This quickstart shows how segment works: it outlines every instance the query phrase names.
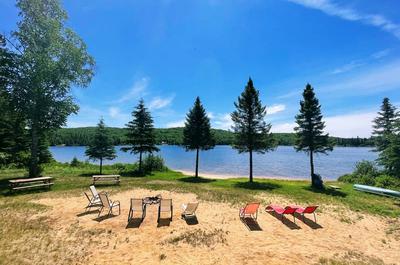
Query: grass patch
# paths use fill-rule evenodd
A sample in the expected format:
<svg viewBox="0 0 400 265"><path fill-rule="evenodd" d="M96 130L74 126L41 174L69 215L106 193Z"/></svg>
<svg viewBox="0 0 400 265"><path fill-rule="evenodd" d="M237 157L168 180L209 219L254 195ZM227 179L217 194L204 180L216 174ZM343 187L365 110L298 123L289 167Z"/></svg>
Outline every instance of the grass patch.
<svg viewBox="0 0 400 265"><path fill-rule="evenodd" d="M228 232L221 229L215 229L210 231L206 231L201 229L194 229L196 230L187 231L176 236L170 238L164 241L164 244L173 244L175 245L181 242L191 245L193 247L203 246L210 247L214 246L217 244L226 244L226 236Z"/></svg>
<svg viewBox="0 0 400 265"><path fill-rule="evenodd" d="M339 255L337 254L333 256L335 257L329 258L320 258L319 262L316 264L321 265L368 265L372 264L377 265L385 265L385 263L380 259L375 257L369 256L366 255L360 252L351 251L347 251L344 255Z"/></svg>

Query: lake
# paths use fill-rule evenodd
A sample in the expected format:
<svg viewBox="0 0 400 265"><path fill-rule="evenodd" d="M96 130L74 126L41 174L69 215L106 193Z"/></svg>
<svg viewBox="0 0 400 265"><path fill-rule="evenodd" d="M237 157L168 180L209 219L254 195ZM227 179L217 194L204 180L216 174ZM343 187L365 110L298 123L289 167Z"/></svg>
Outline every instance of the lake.
<svg viewBox="0 0 400 265"><path fill-rule="evenodd" d="M309 160L307 155L301 152L297 152L290 146L279 146L276 150L262 155L256 153L253 157L254 164L253 173L255 177L268 177L302 179L309 178ZM248 177L248 154L239 154L229 146L217 146L213 149L208 151L201 152L199 169L200 175L232 177ZM315 159L315 167L316 173L320 174L324 179L334 180L344 174L352 172L356 163L362 160L367 160L374 161L377 157L377 152L372 152L372 148L364 147L337 147L327 155L317 155ZM158 154L162 156L169 168L186 172L193 172L195 164L195 152L186 152L183 147L171 145L162 145ZM74 156L83 161L88 159L85 155L85 146L75 146L71 147L63 146L50 147L50 150L56 160L60 162L70 162ZM117 158L111 161L105 161L105 164L122 163L132 163L138 160L136 156L120 151L120 146L116 146Z"/></svg>

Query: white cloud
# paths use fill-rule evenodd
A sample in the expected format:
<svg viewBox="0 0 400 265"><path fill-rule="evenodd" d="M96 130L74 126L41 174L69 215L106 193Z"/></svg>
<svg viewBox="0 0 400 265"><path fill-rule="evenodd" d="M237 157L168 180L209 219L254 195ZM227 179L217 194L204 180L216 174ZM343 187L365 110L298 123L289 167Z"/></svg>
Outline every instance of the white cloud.
<svg viewBox="0 0 400 265"><path fill-rule="evenodd" d="M232 128L233 122L229 113L224 113L226 114L217 114L213 120L213 126L214 128L228 130Z"/></svg>
<svg viewBox="0 0 400 265"><path fill-rule="evenodd" d="M284 111L286 108L287 107L283 104L275 104L269 107L267 107L267 114L271 114L270 115L278 113Z"/></svg>
<svg viewBox="0 0 400 265"><path fill-rule="evenodd" d="M353 61L349 63L335 69L330 73L333 74L340 74L346 72L348 72L356 68L358 68L366 64L360 61Z"/></svg>
<svg viewBox="0 0 400 265"><path fill-rule="evenodd" d="M370 137L372 132L372 121L376 116L376 112L372 112L358 113L354 113L335 116L327 117L325 118L326 130L331 136L342 137Z"/></svg>
<svg viewBox="0 0 400 265"><path fill-rule="evenodd" d="M376 116L376 112L372 111L368 111L366 112L361 112L345 114L333 116L328 116L322 119L324 120L326 125L325 132L329 133L331 136L348 138L355 137L370 137L372 132L372 121ZM273 124L271 130L272 132L277 133L287 133L294 132L295 123L288 123Z"/></svg>
<svg viewBox="0 0 400 265"><path fill-rule="evenodd" d="M396 24L385 17L381 15L377 14L364 14L354 9L345 7L339 5L333 1L329 0L288 0L288 1L310 8L319 10L329 15L339 17L345 20L356 21L379 28L384 31L388 32L392 34L397 38L400 39L400 25Z"/></svg>
<svg viewBox="0 0 400 265"><path fill-rule="evenodd" d="M166 126L168 128L184 127L185 123L185 122L184 118L183 120L176 121L167 123Z"/></svg>
<svg viewBox="0 0 400 265"><path fill-rule="evenodd" d="M400 60L376 67L371 68L356 75L343 79L338 79L332 80L332 84L326 85L318 85L322 88L321 91L323 92L327 92L331 94L334 91L341 91L347 93L338 93L335 95L342 96L347 95L352 93L356 93L358 95L364 94L368 94L396 89L400 88L400 80L399 76L400 72Z"/></svg>
<svg viewBox="0 0 400 265"><path fill-rule="evenodd" d="M151 100L149 104L149 109L151 110L155 110L164 108L170 105L172 102L174 98L174 96L171 96L166 98L156 97Z"/></svg>
<svg viewBox="0 0 400 265"><path fill-rule="evenodd" d="M110 107L109 110L109 116L112 118L114 118L118 116L120 112L120 109L117 107Z"/></svg>
<svg viewBox="0 0 400 265"><path fill-rule="evenodd" d="M390 51L390 49L384 49L386 50L382 50L375 53L370 56L374 59L380 59L389 55Z"/></svg>
<svg viewBox="0 0 400 265"><path fill-rule="evenodd" d="M271 132L276 133L290 133L294 132L293 128L295 127L295 123L282 123L278 124L273 124L272 123Z"/></svg>
<svg viewBox="0 0 400 265"><path fill-rule="evenodd" d="M143 77L138 80L134 82L133 86L121 97L112 103L123 103L132 100L136 100L143 96L144 96L145 93L147 88L148 88L149 82L150 79L147 77Z"/></svg>

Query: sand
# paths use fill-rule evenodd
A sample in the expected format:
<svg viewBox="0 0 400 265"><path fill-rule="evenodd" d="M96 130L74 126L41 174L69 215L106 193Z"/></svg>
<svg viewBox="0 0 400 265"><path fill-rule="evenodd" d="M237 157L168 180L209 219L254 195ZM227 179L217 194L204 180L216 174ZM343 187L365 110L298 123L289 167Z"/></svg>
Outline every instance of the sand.
<svg viewBox="0 0 400 265"><path fill-rule="evenodd" d="M288 220L284 222L260 209L257 223L250 223L248 227L238 218L238 208L226 203L217 203L201 201L197 213L198 224L188 223L180 218L181 204L196 200L196 194L185 194L166 191L155 191L138 189L111 194L111 199L121 201L121 214L113 217L96 219L97 212L84 214L83 208L86 204L86 197L52 198L41 199L35 202L50 206L51 209L33 218L44 215L50 218L51 228L57 231L57 236L65 238L81 236L82 248L86 248L86 258L79 262L83 264L249 264L314 264L322 257L328 258L351 251L381 259L386 263L398 264L400 260L400 240L393 235L385 234L389 219L352 212L346 209L333 206L325 206L317 215L318 226L311 221L312 216L304 222L296 219L296 224ZM136 197L154 196L160 192L164 198L173 198L174 211L172 223L165 220L157 226L157 205L152 205L147 208L147 214L143 223L135 222L127 228L127 219L129 208L129 198ZM280 198L264 195L272 202L282 201ZM71 227L82 232L71 234Z"/></svg>

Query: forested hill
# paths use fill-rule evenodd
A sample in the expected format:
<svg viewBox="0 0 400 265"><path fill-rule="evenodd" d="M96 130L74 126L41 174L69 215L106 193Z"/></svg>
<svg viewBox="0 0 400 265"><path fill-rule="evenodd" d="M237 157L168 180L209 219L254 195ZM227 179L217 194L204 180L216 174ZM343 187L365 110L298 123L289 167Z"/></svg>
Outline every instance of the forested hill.
<svg viewBox="0 0 400 265"><path fill-rule="evenodd" d="M49 139L51 145L83 146L87 145L93 137L96 127L84 127L80 128L64 128L60 129L51 135ZM181 144L183 136L183 128L158 128L155 129L157 144ZM372 146L373 142L371 138L341 138L334 137L330 138L339 146ZM233 143L233 133L229 131L217 129L213 129L217 145L228 145ZM126 129L122 128L118 128L108 127L107 129L113 140L114 145L123 145L127 142L125 137ZM295 140L295 135L292 133L276 133L274 136L278 142L279 145L293 145Z"/></svg>

